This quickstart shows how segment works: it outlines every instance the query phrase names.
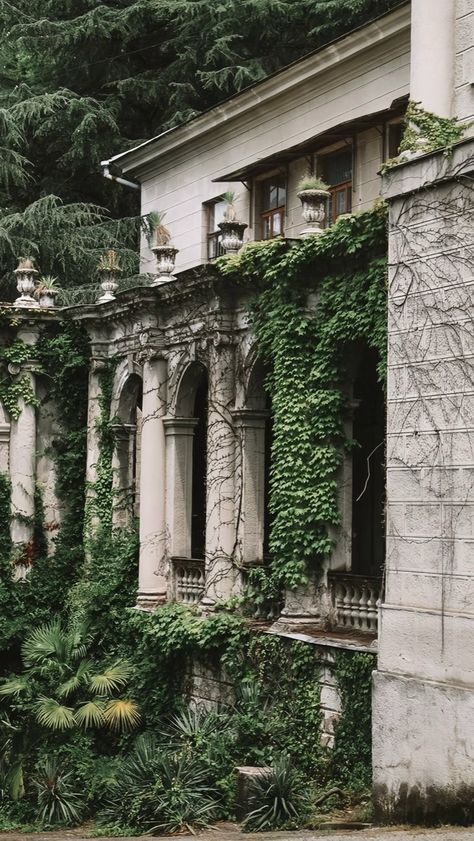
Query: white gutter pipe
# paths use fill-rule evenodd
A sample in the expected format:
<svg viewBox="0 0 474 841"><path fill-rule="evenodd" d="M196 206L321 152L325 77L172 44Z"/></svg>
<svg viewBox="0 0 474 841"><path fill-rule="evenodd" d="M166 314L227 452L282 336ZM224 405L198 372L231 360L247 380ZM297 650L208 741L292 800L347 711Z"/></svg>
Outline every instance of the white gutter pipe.
<svg viewBox="0 0 474 841"><path fill-rule="evenodd" d="M137 183L115 175L111 174L109 169L108 162L103 162L102 165L103 169L102 171L103 177L134 189L140 189L141 185Z"/></svg>

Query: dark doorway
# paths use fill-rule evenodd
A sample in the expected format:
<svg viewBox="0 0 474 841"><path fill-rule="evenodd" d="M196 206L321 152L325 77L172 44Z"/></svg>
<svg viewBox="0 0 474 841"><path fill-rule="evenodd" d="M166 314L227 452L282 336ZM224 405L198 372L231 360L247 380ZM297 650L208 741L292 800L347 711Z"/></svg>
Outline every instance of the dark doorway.
<svg viewBox="0 0 474 841"><path fill-rule="evenodd" d="M357 444L353 452L352 531L352 572L357 575L378 576L382 573L385 559L385 419L385 395L377 375L378 354L372 349L366 347L362 350L354 387L354 398L357 404L354 412L353 427L353 437Z"/></svg>
<svg viewBox="0 0 474 841"><path fill-rule="evenodd" d="M208 408L208 379L206 370L203 368L196 392L194 408L194 416L198 421L194 431L193 444L192 475L192 503L191 526L191 557L197 559L204 559L205 549L206 519L206 486L207 464L207 430Z"/></svg>

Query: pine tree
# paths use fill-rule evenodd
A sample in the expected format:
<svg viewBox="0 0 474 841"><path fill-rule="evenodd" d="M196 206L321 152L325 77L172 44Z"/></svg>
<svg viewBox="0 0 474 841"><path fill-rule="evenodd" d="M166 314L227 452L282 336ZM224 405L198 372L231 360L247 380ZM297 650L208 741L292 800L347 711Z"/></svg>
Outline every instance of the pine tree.
<svg viewBox="0 0 474 841"><path fill-rule="evenodd" d="M137 193L104 181L99 172L100 160L180 123L324 43L396 5L397 0L183 0L34 0L0 0L0 28L3 34L0 51L0 277L12 270L15 255L26 252L38 255L43 271L61 274L67 285L85 281L99 250L108 247L123 249L127 270L135 270L130 251L136 243L138 222L118 226L112 220L138 213Z"/></svg>

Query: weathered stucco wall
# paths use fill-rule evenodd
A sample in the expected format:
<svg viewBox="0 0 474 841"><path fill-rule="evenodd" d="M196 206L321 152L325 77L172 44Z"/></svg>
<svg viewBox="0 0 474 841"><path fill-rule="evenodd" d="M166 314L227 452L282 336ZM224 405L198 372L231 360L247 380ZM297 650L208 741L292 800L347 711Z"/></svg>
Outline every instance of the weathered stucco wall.
<svg viewBox="0 0 474 841"><path fill-rule="evenodd" d="M472 346L472 319L474 311L474 248L472 175L474 171L474 142L466 141L456 146L452 156L427 155L393 171L386 179L385 191L390 204L389 258L390 262L388 371L386 592L379 628L379 660L374 689L374 781L378 815L390 820L473 819L474 765L474 571L472 565L474 538L474 372Z"/></svg>

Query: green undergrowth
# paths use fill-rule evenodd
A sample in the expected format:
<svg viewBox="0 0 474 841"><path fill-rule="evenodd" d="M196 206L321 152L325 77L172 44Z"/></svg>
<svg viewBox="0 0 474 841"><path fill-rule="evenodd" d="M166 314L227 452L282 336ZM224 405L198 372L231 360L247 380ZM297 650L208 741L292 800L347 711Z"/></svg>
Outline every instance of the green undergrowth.
<svg viewBox="0 0 474 841"><path fill-rule="evenodd" d="M24 583L12 581L8 481L0 476L0 677L34 680L29 699L0 696L0 819L5 827L21 824L66 825L93 818L113 832L166 831L235 816L235 765L272 766L256 800L251 826L267 827L273 798L277 798L275 825L294 826L311 818L310 800L334 782L360 790L370 779L370 655L352 654L337 660L335 668L342 692L343 710L333 753L320 746L320 661L314 647L265 634L229 605L207 617L186 606L170 602L151 614L135 610L138 555L137 523L119 531L112 528L112 431L109 418L114 362L105 364L100 375L99 455L95 487L84 489L89 348L84 332L70 323L47 327L38 343L34 361L45 392L59 407L60 426L50 451L56 467L58 495L64 502L59 530L53 523L55 552L47 556L41 486L37 490L37 510L29 576ZM379 378L385 377L386 263L386 211L382 206L372 212L343 218L323 235L292 245L279 239L246 247L240 257L218 261L223 276L251 285L255 292L251 315L261 356L268 365L274 427L271 467L271 564L252 576L248 597L254 603L281 597L282 589L300 585L332 550L329 528L338 523L337 473L345 448L351 446L343 431L347 408L343 392L347 355L356 342L364 342L379 352ZM127 703L138 706L140 720L132 730L76 726L77 705L58 694L52 707L69 726L52 728L37 720L41 680L33 675L21 651L30 631L57 616L66 635L84 634L87 656L70 667L74 685L120 661L127 673ZM195 719L186 719L187 700L196 668L226 683L216 720L197 710ZM100 721L105 708L99 694L87 711L88 721ZM57 664L47 662L47 680L54 695ZM16 771L21 756L22 785ZM299 806L286 809L286 800Z"/></svg>

